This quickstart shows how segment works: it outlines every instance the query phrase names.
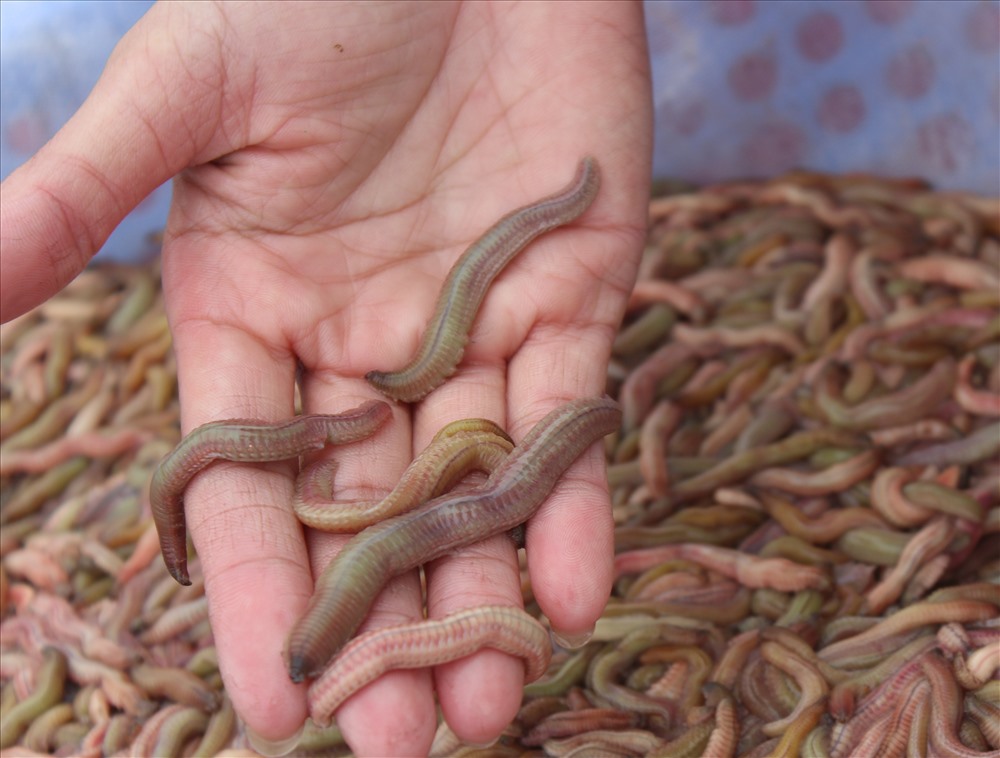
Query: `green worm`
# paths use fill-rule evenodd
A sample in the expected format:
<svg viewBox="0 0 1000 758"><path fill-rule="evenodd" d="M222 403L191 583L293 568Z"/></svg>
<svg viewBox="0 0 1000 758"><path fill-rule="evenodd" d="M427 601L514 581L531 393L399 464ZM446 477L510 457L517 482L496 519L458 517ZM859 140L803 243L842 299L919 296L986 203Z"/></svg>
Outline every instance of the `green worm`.
<svg viewBox="0 0 1000 758"><path fill-rule="evenodd" d="M320 576L305 614L292 629L286 651L290 678L296 682L317 675L360 625L379 592L391 578L465 546L509 530L527 521L546 499L558 479L589 446L620 427L621 413L616 403L608 399L584 399L566 403L543 418L482 486L470 491L442 496L412 511L377 523L353 537Z"/></svg>
<svg viewBox="0 0 1000 758"><path fill-rule="evenodd" d="M436 307L414 356L404 368L393 372L369 371L365 377L372 386L388 397L402 402L416 402L440 385L453 373L462 357L472 324L491 283L519 252L538 236L574 220L584 213L596 197L600 184L600 172L596 159L585 156L580 162L576 176L569 186L558 193L507 214L489 229L464 252L447 276L437 300Z"/></svg>
<svg viewBox="0 0 1000 758"><path fill-rule="evenodd" d="M363 439L373 434L392 415L389 406L382 401L369 401L352 410L336 415L307 415L276 424L252 420L228 420L208 423L191 432L160 464L153 476L150 489L151 510L158 534L164 561L171 575L182 585L190 585L187 566L186 523L183 505L183 492L193 476L217 459L241 462L258 462L284 460L332 444L345 444Z"/></svg>

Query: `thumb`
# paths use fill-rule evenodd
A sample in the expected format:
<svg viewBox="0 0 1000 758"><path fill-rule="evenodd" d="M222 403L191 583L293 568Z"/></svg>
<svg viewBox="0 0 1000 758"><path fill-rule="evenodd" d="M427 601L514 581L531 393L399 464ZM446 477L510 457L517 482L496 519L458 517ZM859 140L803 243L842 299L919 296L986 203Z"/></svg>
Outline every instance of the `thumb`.
<svg viewBox="0 0 1000 758"><path fill-rule="evenodd" d="M157 5L120 41L93 91L78 111L40 151L3 181L0 208L0 322L9 320L50 297L78 274L123 218L152 191L200 156L212 140L213 124L217 124L220 96L211 82L220 80L204 67L219 66L219 55L196 49L218 39L203 28L191 30L198 20L165 5Z"/></svg>

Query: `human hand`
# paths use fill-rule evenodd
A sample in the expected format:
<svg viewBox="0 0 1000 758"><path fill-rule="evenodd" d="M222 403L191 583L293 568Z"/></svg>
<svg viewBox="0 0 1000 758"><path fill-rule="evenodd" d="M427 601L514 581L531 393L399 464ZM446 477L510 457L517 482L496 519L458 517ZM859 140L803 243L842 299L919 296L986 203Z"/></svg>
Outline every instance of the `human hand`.
<svg viewBox="0 0 1000 758"><path fill-rule="evenodd" d="M648 76L640 4L192 4L156 5L119 45L88 102L55 139L3 184L0 302L5 321L55 293L79 271L124 215L159 184L177 174L163 249L163 277L178 363L184 430L225 417L281 420L292 415L297 380L305 412L339 412L375 396L363 374L406 364L430 314L442 279L464 248L504 213L566 186L583 154L597 155L604 180L596 201L581 219L536 241L501 275L485 301L457 374L416 406L394 408L394 419L372 439L336 450L338 497L361 499L385 492L438 428L457 418L483 416L502 424L517 441L546 412L568 398L602 394L609 347L634 276L644 234L651 138ZM343 538L302 531L291 512L292 469L219 464L200 475L185 495L188 524L201 560L224 681L238 713L258 736L275 741L294 733L305 718L305 689L289 681L280 652L289 629L305 607L315 576L343 543ZM435 726L434 689L450 726L467 742L489 742L509 723L521 700L522 663L489 650L431 671L393 672L356 695L337 712L337 720L357 754L426 753ZM533 592L556 630L573 637L593 627L610 590L613 531L600 451L594 448L574 466L526 530ZM469 605L522 603L516 554L507 538L494 538L426 567L428 614L437 617ZM416 574L397 579L379 598L364 628L421 616L421 593Z"/></svg>

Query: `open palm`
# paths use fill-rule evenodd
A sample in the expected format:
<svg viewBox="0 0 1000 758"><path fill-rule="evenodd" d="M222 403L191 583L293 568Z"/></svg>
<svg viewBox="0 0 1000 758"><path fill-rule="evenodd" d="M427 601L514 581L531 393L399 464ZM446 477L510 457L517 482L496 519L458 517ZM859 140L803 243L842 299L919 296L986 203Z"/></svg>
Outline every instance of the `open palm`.
<svg viewBox="0 0 1000 758"><path fill-rule="evenodd" d="M601 394L609 347L634 275L644 228L651 126L641 10L638 5L335 4L157 5L121 43L89 101L52 143L4 184L3 318L10 318L53 293L81 268L124 213L165 179L178 174L163 250L164 285L178 360L184 430L221 418L285 419L293 414L296 382L305 412L340 412L378 395L362 378L368 370L401 368L417 344L445 274L464 249L502 214L565 187L584 153L601 163L603 183L596 202L578 222L540 238L503 273L486 299L458 372L415 406L396 405L392 422L370 439L330 452L340 463L335 484L339 499L368 498L386 492L440 426L458 418L485 417L504 425L516 440L550 409L569 398ZM284 465L254 468L223 463L200 475L186 494L187 520L202 563L224 679L239 714L257 734L272 740L294 733L305 717L305 689L289 682L280 653L285 637L311 594L313 579L344 539L301 530L290 509L293 469ZM336 717L355 752L378 755L425 753L435 727L434 689L452 729L471 742L489 741L510 721L520 701L522 663L497 651L486 651L434 670L390 673L346 703ZM555 628L571 639L592 627L610 589L612 528L600 453L595 448L573 468L528 527L527 550L534 594ZM521 604L520 582L514 545L506 537L485 541L427 567L426 607L433 617L478 604ZM421 617L423 600L417 575L396 579L377 601L365 627Z"/></svg>

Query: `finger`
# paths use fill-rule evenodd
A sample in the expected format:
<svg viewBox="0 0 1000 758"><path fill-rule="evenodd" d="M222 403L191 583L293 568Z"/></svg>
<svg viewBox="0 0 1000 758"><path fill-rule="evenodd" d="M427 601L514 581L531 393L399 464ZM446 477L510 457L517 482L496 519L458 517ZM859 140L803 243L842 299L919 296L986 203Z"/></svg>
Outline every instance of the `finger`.
<svg viewBox="0 0 1000 758"><path fill-rule="evenodd" d="M496 739L515 717L521 702L524 682L524 665L518 658L487 648L459 660L435 667L434 678L444 717L454 733L465 742L472 744L487 744ZM427 566L429 612L436 619L463 609L487 605L523 607L516 549L508 534L501 534L458 551L453 555Z"/></svg>
<svg viewBox="0 0 1000 758"><path fill-rule="evenodd" d="M120 41L98 83L79 110L46 146L4 181L0 225L0 320L6 321L36 305L58 291L82 269L126 214L151 192L191 162L200 140L208 139L189 126L194 123L206 131L214 121L204 118L212 105L203 98L191 97L189 61L170 43L180 12L158 4Z"/></svg>
<svg viewBox="0 0 1000 758"><path fill-rule="evenodd" d="M568 233L560 251L541 249L521 263L535 291L549 296L520 304L521 319L533 319L525 338L509 362L507 379L510 414L508 430L517 441L549 411L569 400L582 397L598 397L604 394L611 342L623 312L626 295L634 281L645 223L646 168L639 144L626 160L616 158L605 163L602 188L593 205ZM579 644L590 634L609 597L612 580L614 531L602 447L596 443L564 474L551 495L526 526L526 554L533 593L555 634L567 643ZM616 156L614 149L595 149L595 154Z"/></svg>
<svg viewBox="0 0 1000 758"><path fill-rule="evenodd" d="M493 741L513 719L520 704L523 685L523 662L496 650L484 649L476 654L435 668L434 679L443 714L450 727L463 740L475 745ZM483 605L522 606L520 576L514 544L505 533L469 546L426 566L428 613L438 619L462 609ZM417 415L417 449L421 449L440 428L453 421L472 417L485 418L504 426L506 421L505 382L506 364L501 360L475 359L476 351L470 351L473 360L463 363L458 373L421 403Z"/></svg>
<svg viewBox="0 0 1000 758"><path fill-rule="evenodd" d="M303 535L290 506L293 493L290 465L251 466L223 463L208 468L196 477L185 494L186 519L203 569L212 622L223 677L236 711L253 732L268 741L281 741L296 733L306 717L305 688L291 683L281 654L287 633L305 607L311 592L312 580ZM293 415L294 360L289 356L277 363L273 354L250 335L235 328L188 321L174 325L184 430L209 421L228 418L256 418L269 421L283 420Z"/></svg>
<svg viewBox="0 0 1000 758"><path fill-rule="evenodd" d="M426 753L431 745L436 720L430 672L425 670L391 672L358 692L336 711L336 721L351 749L358 755L383 756ZM337 463L334 491L337 500L373 500L388 494L412 458L409 412L402 406L394 406L392 419L373 437L351 445L324 451L322 457L335 459ZM422 617L422 597L418 572L413 571L395 579L382 591L356 634L382 626L417 620ZM328 372L311 372L302 377L303 405L310 412L327 412L331 408L352 407L374 398L374 391L360 378L345 379ZM308 538L313 574L317 577L349 539L350 535L334 535L310 531Z"/></svg>
<svg viewBox="0 0 1000 758"><path fill-rule="evenodd" d="M611 593L613 553L613 527L602 447L596 443L566 472L549 497L529 523L526 534L526 551L533 593L556 634L572 643L591 632ZM610 336L604 329L566 329L538 327L510 362L509 373L512 434L517 441L549 411L572 398L602 396L605 382L603 374L609 352Z"/></svg>

